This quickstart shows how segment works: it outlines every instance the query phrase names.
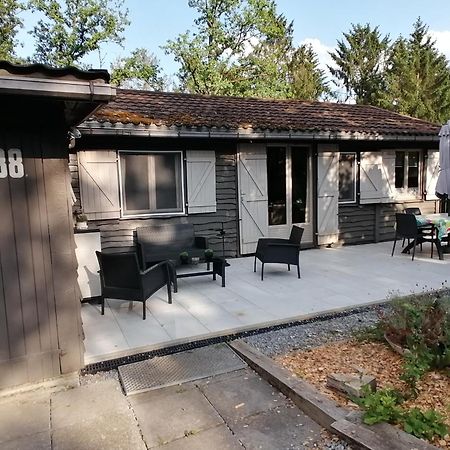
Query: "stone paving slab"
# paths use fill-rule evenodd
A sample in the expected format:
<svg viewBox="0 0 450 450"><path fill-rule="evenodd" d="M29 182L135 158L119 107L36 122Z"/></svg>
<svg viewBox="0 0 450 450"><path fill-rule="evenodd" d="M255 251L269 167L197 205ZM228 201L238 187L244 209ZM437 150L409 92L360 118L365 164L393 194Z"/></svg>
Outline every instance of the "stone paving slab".
<svg viewBox="0 0 450 450"><path fill-rule="evenodd" d="M52 397L52 427L56 429L79 423L89 423L104 414L109 414L113 411L118 414L127 414L129 410L128 404L121 391L119 383L115 380L107 380L102 382L78 387L78 388L56 393Z"/></svg>
<svg viewBox="0 0 450 450"><path fill-rule="evenodd" d="M274 409L253 415L234 422L228 423L231 429L242 443L246 450L262 449L267 450L273 450L288 449L297 450L313 447L314 443L320 441L322 428L303 413L296 406L284 406L279 408Z"/></svg>
<svg viewBox="0 0 450 450"><path fill-rule="evenodd" d="M221 425L201 432L171 442L165 445L158 447L158 449L165 450L227 450L243 450L243 448L239 441L232 433L226 425Z"/></svg>
<svg viewBox="0 0 450 450"><path fill-rule="evenodd" d="M33 392L31 393L23 394L3 399L0 403L0 444L17 439L43 432L49 432L50 428L50 393Z"/></svg>
<svg viewBox="0 0 450 450"><path fill-rule="evenodd" d="M147 450L143 441L136 421L131 411L126 414L117 413L113 409L111 414L104 414L94 419L87 421L78 422L61 428L55 429L52 436L53 450L97 450L101 449L116 450Z"/></svg>
<svg viewBox="0 0 450 450"><path fill-rule="evenodd" d="M1 450L49 450L51 447L51 443L50 430L18 438L5 442L0 443Z"/></svg>
<svg viewBox="0 0 450 450"><path fill-rule="evenodd" d="M252 371L248 369L239 371L237 376L227 379L216 381L213 380L207 384L202 385L200 382L199 387L203 392L206 397L221 416L228 420L236 420L254 414L272 409L281 406L287 406L287 400L282 394L265 381L263 380Z"/></svg>
<svg viewBox="0 0 450 450"><path fill-rule="evenodd" d="M164 392L153 391L129 397L132 406L148 448L153 448L175 440L191 434L195 434L212 427L223 424L223 420L198 389L180 386L178 390L171 389L164 396Z"/></svg>

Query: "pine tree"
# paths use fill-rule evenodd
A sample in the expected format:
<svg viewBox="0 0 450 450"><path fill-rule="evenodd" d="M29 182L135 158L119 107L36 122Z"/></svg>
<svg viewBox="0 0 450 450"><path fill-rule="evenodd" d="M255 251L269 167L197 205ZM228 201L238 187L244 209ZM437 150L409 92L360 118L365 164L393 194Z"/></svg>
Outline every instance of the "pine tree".
<svg viewBox="0 0 450 450"><path fill-rule="evenodd" d="M444 55L437 50L435 42L428 34L428 27L419 18L413 26L413 31L408 39L401 37L395 42L392 48L386 78L387 87L383 98L382 106L400 113L435 122L444 123L450 116L450 71L448 63Z"/></svg>
<svg viewBox="0 0 450 450"><path fill-rule="evenodd" d="M382 37L378 27L372 29L370 25L352 24L351 30L347 33L343 33L345 40L338 41L336 52L329 53L337 67L328 67L331 73L336 79L336 86L342 84L346 91L346 100L350 99L355 101L359 104L370 104L375 105L379 103L379 96L384 88L384 75L386 54L389 44L389 36Z"/></svg>
<svg viewBox="0 0 450 450"><path fill-rule="evenodd" d="M330 89L326 80L324 71L319 68L319 63L318 58L311 45L301 45L294 52L289 64L289 71L291 94L293 98L304 100L317 100L324 96L331 95Z"/></svg>

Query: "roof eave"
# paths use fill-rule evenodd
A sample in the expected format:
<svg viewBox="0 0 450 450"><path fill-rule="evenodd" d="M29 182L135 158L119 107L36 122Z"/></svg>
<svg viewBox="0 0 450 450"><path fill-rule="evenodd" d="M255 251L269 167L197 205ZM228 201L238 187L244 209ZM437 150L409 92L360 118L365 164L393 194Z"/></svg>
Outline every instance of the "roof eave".
<svg viewBox="0 0 450 450"><path fill-rule="evenodd" d="M73 80L49 79L37 77L25 77L10 75L12 76L0 76L1 81L0 94L14 94L51 97L63 99L78 100L85 100L106 103L116 96L116 89L108 84L93 81L79 80L81 81Z"/></svg>
<svg viewBox="0 0 450 450"><path fill-rule="evenodd" d="M439 135L423 134L394 133L384 134L355 132L333 131L300 131L278 130L257 130L250 128L239 128L235 129L223 128L174 126L153 125L137 125L131 124L91 121L83 122L78 128L83 135L110 135L144 137L189 138L246 139L270 139L287 140L291 139L312 140L339 140L410 141L420 142L439 141Z"/></svg>

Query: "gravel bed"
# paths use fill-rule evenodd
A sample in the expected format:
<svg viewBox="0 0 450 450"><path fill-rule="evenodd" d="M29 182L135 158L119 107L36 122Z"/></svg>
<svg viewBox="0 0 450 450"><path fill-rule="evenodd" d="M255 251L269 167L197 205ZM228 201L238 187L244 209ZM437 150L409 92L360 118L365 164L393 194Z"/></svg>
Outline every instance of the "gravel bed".
<svg viewBox="0 0 450 450"><path fill-rule="evenodd" d="M329 319L312 321L251 336L245 338L244 341L253 346L266 356L273 357L277 355L284 354L296 350L305 350L325 344L332 341L345 340L351 337L354 332L375 324L378 320L378 315L380 311L384 312L390 307L386 305L382 305L371 308L367 308L347 315L339 316Z"/></svg>
<svg viewBox="0 0 450 450"><path fill-rule="evenodd" d="M118 371L115 369L111 370L98 372L94 374L90 374L80 375L79 380L81 386L91 384L95 384L106 380L113 379L119 382L119 378Z"/></svg>

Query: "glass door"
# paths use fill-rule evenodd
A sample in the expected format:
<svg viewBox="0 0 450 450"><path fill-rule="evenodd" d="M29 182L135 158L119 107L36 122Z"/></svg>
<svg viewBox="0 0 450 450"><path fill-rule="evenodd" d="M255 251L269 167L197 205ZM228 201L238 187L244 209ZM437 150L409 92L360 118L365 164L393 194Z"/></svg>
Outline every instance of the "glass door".
<svg viewBox="0 0 450 450"><path fill-rule="evenodd" d="M313 242L311 218L312 214L312 207L311 194L312 190L311 177L311 152L309 146L268 146L267 151L268 214L269 237L288 237L293 224L297 224L305 228L304 242Z"/></svg>

